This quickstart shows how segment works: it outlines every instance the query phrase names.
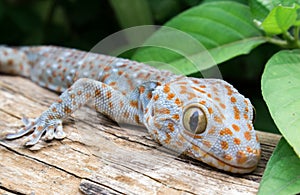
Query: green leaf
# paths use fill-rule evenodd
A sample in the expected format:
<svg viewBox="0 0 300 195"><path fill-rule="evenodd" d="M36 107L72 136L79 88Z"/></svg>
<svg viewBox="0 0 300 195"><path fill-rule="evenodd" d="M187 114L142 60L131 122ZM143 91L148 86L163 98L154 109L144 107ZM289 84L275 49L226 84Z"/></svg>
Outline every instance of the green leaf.
<svg viewBox="0 0 300 195"><path fill-rule="evenodd" d="M297 12L298 6L286 7L279 5L272 10L263 22L261 26L267 34L280 34L287 31L296 21L297 17Z"/></svg>
<svg viewBox="0 0 300 195"><path fill-rule="evenodd" d="M183 74L189 74L212 67L217 63L220 63L236 56L249 53L252 49L266 41L259 30L252 22L250 11L248 6L231 1L223 2L218 2L206 3L188 10L177 16L167 23L165 25L176 29L187 35L192 37L198 45L199 50L194 49L194 47L189 48L190 41L188 41L174 37L168 37L165 31L158 31L155 36L148 40L146 45L152 45L152 47L143 48L137 51L137 53L132 57L136 60L145 62L154 61L167 63L173 65ZM158 43L162 41L172 44L169 47L165 44L163 49L150 42ZM189 57L182 55L187 53L193 56L192 60L194 63L196 58L196 64L192 63ZM173 44L177 44L176 49L172 48ZM212 59L204 59L208 57ZM207 55L209 53L211 57Z"/></svg>
<svg viewBox="0 0 300 195"><path fill-rule="evenodd" d="M249 0L250 10L251 8L252 17L256 20L260 21L261 22L266 18L269 13L271 9L272 4L271 6L270 2L266 1L254 0Z"/></svg>
<svg viewBox="0 0 300 195"><path fill-rule="evenodd" d="M269 109L271 115L280 132L294 149L298 156L300 156L300 138L299 134L300 126L300 69L300 50L293 50L291 51L282 51L274 55L268 62L263 73L262 80L262 91L263 97Z"/></svg>
<svg viewBox="0 0 300 195"><path fill-rule="evenodd" d="M296 194L300 193L300 160L284 138L282 138L276 148L268 163L261 182L260 185L258 195L271 194L281 195Z"/></svg>
<svg viewBox="0 0 300 195"><path fill-rule="evenodd" d="M253 18L262 22L267 16L271 10L280 5L288 7L294 6L292 5L296 4L300 4L300 0L249 0L249 2Z"/></svg>

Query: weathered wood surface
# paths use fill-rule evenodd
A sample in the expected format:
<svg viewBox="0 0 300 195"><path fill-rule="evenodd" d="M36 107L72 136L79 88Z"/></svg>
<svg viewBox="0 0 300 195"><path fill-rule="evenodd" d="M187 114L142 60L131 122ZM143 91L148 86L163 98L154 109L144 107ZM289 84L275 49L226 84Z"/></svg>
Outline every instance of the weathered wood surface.
<svg viewBox="0 0 300 195"><path fill-rule="evenodd" d="M12 141L0 140L0 194L79 194L83 192L87 194L256 194L267 161L280 137L277 135L258 132L262 145L262 158L257 169L253 173L244 175L235 175L221 172L206 165L186 157L162 151L160 146L153 141L145 130L134 127L119 127L107 118L97 115L90 107L84 107L66 122L64 128L68 136L61 141L43 142L32 148L21 148L22 139ZM37 86L29 80L19 77L15 77L0 75L0 133L5 131L18 129L22 124L20 118L25 114L29 117L37 117L57 98L57 94Z"/></svg>

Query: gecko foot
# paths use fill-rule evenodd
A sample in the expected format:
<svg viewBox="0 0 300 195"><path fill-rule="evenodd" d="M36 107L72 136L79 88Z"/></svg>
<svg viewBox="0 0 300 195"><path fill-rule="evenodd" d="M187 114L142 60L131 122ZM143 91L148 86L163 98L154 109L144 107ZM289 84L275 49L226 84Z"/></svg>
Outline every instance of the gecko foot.
<svg viewBox="0 0 300 195"><path fill-rule="evenodd" d="M42 115L40 118L34 119L29 119L25 117L22 118L22 122L26 125L20 129L15 133L10 134L6 135L6 139L14 139L19 138L27 134L32 133L25 139L24 144L26 146L30 146L34 145L40 140L41 136L45 133L44 139L48 140L52 140L53 138L58 139L63 139L66 135L64 131L63 130L62 124L62 120L58 119L51 120L46 122L46 121Z"/></svg>

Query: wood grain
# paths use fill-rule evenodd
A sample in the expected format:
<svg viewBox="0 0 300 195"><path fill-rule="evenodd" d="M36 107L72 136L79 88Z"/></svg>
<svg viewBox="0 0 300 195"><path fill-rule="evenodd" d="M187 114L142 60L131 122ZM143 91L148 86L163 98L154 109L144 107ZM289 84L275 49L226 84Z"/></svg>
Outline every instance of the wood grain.
<svg viewBox="0 0 300 195"><path fill-rule="evenodd" d="M257 169L253 173L244 175L237 175L221 172L202 163L178 154L173 154L156 143L152 140L145 129L123 125L119 126L110 120L96 113L92 108L87 106L81 109L66 121L64 128L68 136L62 140L55 140L51 142L40 141L38 145L31 148L25 148L21 145L24 138L8 141L3 139L4 134L9 131L14 131L22 125L20 120L25 113L27 117L37 117L57 98L57 94L42 88L28 80L20 77L15 77L0 75L0 132L1 136L0 147L0 194L100 194L257 194L260 181L268 159L281 136L267 133L258 132L262 145L262 157Z"/></svg>

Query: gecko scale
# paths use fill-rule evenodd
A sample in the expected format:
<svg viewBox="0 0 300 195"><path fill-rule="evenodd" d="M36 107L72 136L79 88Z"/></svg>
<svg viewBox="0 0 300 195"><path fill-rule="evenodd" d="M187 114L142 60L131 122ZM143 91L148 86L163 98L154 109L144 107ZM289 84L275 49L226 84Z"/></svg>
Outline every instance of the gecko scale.
<svg viewBox="0 0 300 195"><path fill-rule="evenodd" d="M250 101L242 95L232 86L223 80L215 79L204 79L194 78L177 75L165 70L161 71L142 63L130 60L65 48L50 46L22 47L12 48L0 46L0 72L24 76L44 87L62 93L56 102L54 103L36 119L24 120L25 125L15 133L6 135L6 139L15 139L28 134L26 145L35 145L43 135L48 140L64 138L66 135L63 130L62 125L63 120L74 112L89 100L94 99L96 110L117 122L145 126L153 139L164 146L172 150L177 151L208 164L219 169L235 173L247 173L253 171L256 167L260 158L261 151L257 136L253 127L253 107Z"/></svg>

